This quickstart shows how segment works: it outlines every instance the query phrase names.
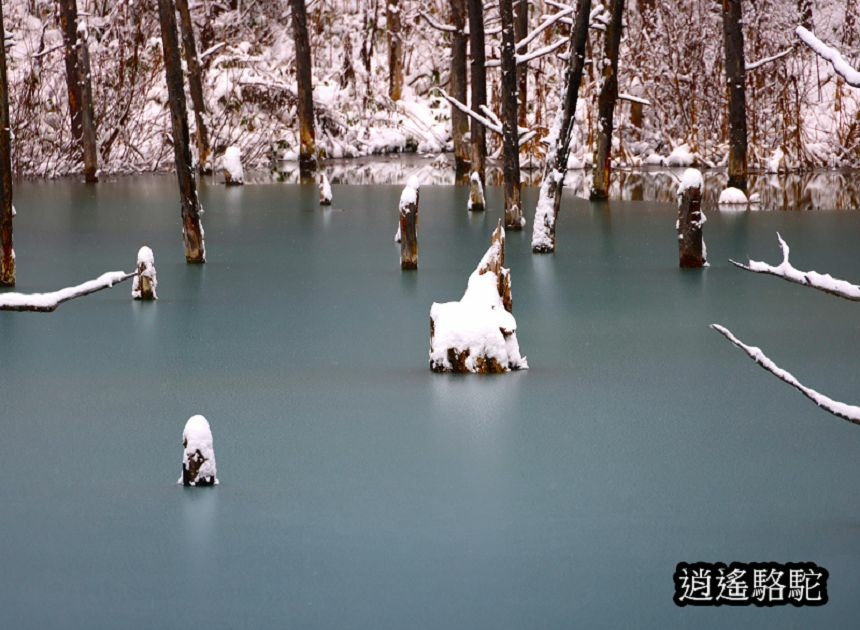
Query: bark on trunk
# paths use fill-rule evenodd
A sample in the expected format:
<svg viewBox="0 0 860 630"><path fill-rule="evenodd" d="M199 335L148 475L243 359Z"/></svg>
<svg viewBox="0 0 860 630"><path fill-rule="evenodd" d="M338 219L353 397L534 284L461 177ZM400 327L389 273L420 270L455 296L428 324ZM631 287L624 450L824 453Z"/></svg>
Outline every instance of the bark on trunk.
<svg viewBox="0 0 860 630"><path fill-rule="evenodd" d="M725 66L729 106L729 147L728 170L728 186L747 192L747 137L745 103L745 66L741 0L722 0L725 60Z"/></svg>
<svg viewBox="0 0 860 630"><path fill-rule="evenodd" d="M574 25L570 35L570 57L565 78L564 94L554 127L555 137L555 146L549 148L535 219L532 247L534 253L550 253L555 251L555 228L561 201L564 178L567 171L567 164L574 119L585 62L585 56L591 8L591 0L578 0L577 10Z"/></svg>
<svg viewBox="0 0 860 630"><path fill-rule="evenodd" d="M212 172L209 141L206 123L206 108L203 94L201 70L196 45L191 17L187 0L176 0L176 5L180 18L180 28L184 52L188 73L189 90L195 115L196 137L195 137L198 159L198 169L201 174L208 174Z"/></svg>
<svg viewBox="0 0 860 630"><path fill-rule="evenodd" d="M312 181L317 167L315 139L311 53L308 33L305 0L290 0L292 11L292 23L296 49L297 86L298 96L298 112L300 128L300 149L299 156L300 176L303 181Z"/></svg>
<svg viewBox="0 0 860 630"><path fill-rule="evenodd" d="M6 63L5 32L2 6L0 6L0 193L2 197L0 201L0 286L15 286L16 277L15 260L13 246L13 220L11 158L11 133L8 98L8 86L6 72Z"/></svg>
<svg viewBox="0 0 860 630"><path fill-rule="evenodd" d="M60 25L63 33L64 51L64 58L66 70L66 80L72 136L76 144L80 142L82 135L81 102L80 87L80 75L78 65L78 55L76 47L77 37L77 11L76 0L58 0Z"/></svg>
<svg viewBox="0 0 860 630"><path fill-rule="evenodd" d="M511 0L499 0L502 30L501 64L502 72L502 120L504 164L505 229L520 230L524 224L521 206L521 189L519 163L517 70L516 66L514 32L514 19Z"/></svg>
<svg viewBox="0 0 860 630"><path fill-rule="evenodd" d="M528 63L517 64L518 106L518 124L523 127L528 127L527 115L528 103ZM529 4L528 0L515 0L514 4L515 18L514 26L515 40L519 43L528 33L528 12Z"/></svg>
<svg viewBox="0 0 860 630"><path fill-rule="evenodd" d="M485 43L483 16L483 0L468 0L469 26L469 42L471 58L471 110L481 112L481 106L486 105L487 97L486 88ZM473 119L470 122L471 150L471 172L477 173L483 186L485 182L486 140L486 131L483 125Z"/></svg>
<svg viewBox="0 0 860 630"><path fill-rule="evenodd" d="M387 0L386 10L388 43L389 49L389 97L394 101L400 100L402 95L403 77L403 60L400 7L399 0Z"/></svg>
<svg viewBox="0 0 860 630"><path fill-rule="evenodd" d="M85 183L98 183L98 154L94 113L94 106L92 92L90 62L87 39L86 35L78 40L78 57L81 81L80 86L82 139L84 171Z"/></svg>
<svg viewBox="0 0 860 630"><path fill-rule="evenodd" d="M196 180L190 145L190 137L187 119L187 113L175 15L175 6L173 0L158 0L166 79L170 104L175 164L179 186L185 255L187 263L205 263L204 233L200 216L202 212L197 191Z"/></svg>
<svg viewBox="0 0 860 630"><path fill-rule="evenodd" d="M604 200L608 198L611 167L611 146L614 122L614 111L618 93L618 58L624 8L624 0L611 0L611 19L604 36L604 57L601 88L598 97L598 121L592 185L590 196L591 200Z"/></svg>
<svg viewBox="0 0 860 630"><path fill-rule="evenodd" d="M417 237L419 192L415 188L414 200L410 200L405 203L402 199L400 204L401 270L414 270L418 268L418 242Z"/></svg>
<svg viewBox="0 0 860 630"><path fill-rule="evenodd" d="M450 77L450 88L452 96L462 103L467 103L467 73L466 64L468 37L465 30L466 20L466 0L451 0L451 13L453 26L457 29L452 35L452 51ZM458 181L468 174L470 163L470 148L465 136L469 130L469 117L458 108L452 105L451 111L452 134L455 162L455 175Z"/></svg>
<svg viewBox="0 0 860 630"><path fill-rule="evenodd" d="M701 204L702 190L700 185L684 187L679 193L679 207L677 225L679 253L679 265L683 268L699 268L705 266L706 256L702 234L702 226L704 222L704 218L701 212Z"/></svg>

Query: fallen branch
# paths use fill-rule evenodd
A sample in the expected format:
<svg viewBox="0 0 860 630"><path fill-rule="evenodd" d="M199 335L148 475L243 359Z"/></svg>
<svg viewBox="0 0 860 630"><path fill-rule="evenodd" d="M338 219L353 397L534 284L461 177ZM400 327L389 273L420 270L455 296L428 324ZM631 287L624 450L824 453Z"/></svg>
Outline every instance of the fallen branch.
<svg viewBox="0 0 860 630"><path fill-rule="evenodd" d="M45 312L52 312L63 302L108 288L138 275L137 271L128 273L120 271L106 273L93 280L88 281L76 286L65 288L54 292L29 294L15 293L0 293L0 310L12 311Z"/></svg>
<svg viewBox="0 0 860 630"><path fill-rule="evenodd" d="M789 263L789 246L777 232L778 239L783 255L783 262L775 267L763 262L750 260L747 265L742 264L730 259L732 264L742 269L753 272L773 275L794 283L813 288L838 297L853 301L860 301L860 287L843 280L837 279L828 274L823 274L813 271L802 271L795 268Z"/></svg>
<svg viewBox="0 0 860 630"><path fill-rule="evenodd" d="M629 94L625 93L619 93L617 98L621 100L625 100L630 102L637 103L641 104L645 106L649 106L652 104L649 100Z"/></svg>
<svg viewBox="0 0 860 630"><path fill-rule="evenodd" d="M501 135L503 134L503 126L497 115L485 105L480 106L485 117L471 109L465 104L451 96L442 88L436 87L443 98L450 102L453 106L474 119L489 130ZM537 131L524 128L518 126L518 140L520 147L537 135Z"/></svg>
<svg viewBox="0 0 860 630"><path fill-rule="evenodd" d="M755 363L781 380L795 388L821 408L828 412L853 424L860 424L860 407L846 404L832 399L802 384L791 374L778 366L762 352L761 348L748 346L742 342L723 326L712 324L710 327L722 335L734 345L745 352Z"/></svg>
<svg viewBox="0 0 860 630"><path fill-rule="evenodd" d="M825 44L820 40L811 32L802 26L798 26L795 30L796 35L811 49L820 57L831 63L835 72L843 78L847 83L853 87L860 87L860 73L848 63L838 50Z"/></svg>
<svg viewBox="0 0 860 630"><path fill-rule="evenodd" d="M516 54L516 64L518 65L529 62L540 57L547 55L557 50L569 42L569 38L563 38L536 50L531 53L523 54ZM491 60L484 63L485 68L501 67L501 60Z"/></svg>
<svg viewBox="0 0 860 630"><path fill-rule="evenodd" d="M528 46L533 40L545 30L560 20L574 13L574 8L568 7L557 13L544 17L540 25L537 27L515 45L515 49L518 50Z"/></svg>
<svg viewBox="0 0 860 630"><path fill-rule="evenodd" d="M779 59L786 56L792 52L794 48L790 48L771 56L758 60L754 62L747 63L745 66L745 71L749 72L758 68L766 64Z"/></svg>

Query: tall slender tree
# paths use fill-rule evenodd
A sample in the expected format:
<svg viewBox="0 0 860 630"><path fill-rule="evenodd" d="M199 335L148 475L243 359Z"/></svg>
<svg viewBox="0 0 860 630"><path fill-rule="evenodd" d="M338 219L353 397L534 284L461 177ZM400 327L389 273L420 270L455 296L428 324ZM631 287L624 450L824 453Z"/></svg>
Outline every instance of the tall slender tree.
<svg viewBox="0 0 860 630"><path fill-rule="evenodd" d="M82 142L84 173L85 183L98 183L98 156L93 97L92 93L91 72L88 42L88 30L85 26L78 30L78 59L81 79L80 83Z"/></svg>
<svg viewBox="0 0 860 630"><path fill-rule="evenodd" d="M555 251L555 227L560 206L570 147L579 89L583 74L591 8L591 0L578 0L575 20L570 35L570 53L561 102L550 136L552 141L549 148L534 221L532 246L534 253L549 253Z"/></svg>
<svg viewBox="0 0 860 630"><path fill-rule="evenodd" d="M190 136L187 118L187 112L177 30L174 0L158 0L163 52L167 87L170 106L175 164L179 186L185 255L187 263L205 263L204 233L200 216L202 212L197 189L196 176L190 146Z"/></svg>
<svg viewBox="0 0 860 630"><path fill-rule="evenodd" d="M618 62L624 7L624 0L610 0L610 21L604 35L604 57L602 66L601 85L598 97L598 118L596 144L594 158L593 179L590 195L591 200L608 199L611 168L611 148L614 125L614 111L618 94Z"/></svg>
<svg viewBox="0 0 860 630"><path fill-rule="evenodd" d="M514 20L512 0L500 0L501 34L502 41L501 54L501 79L503 158L505 210L505 229L521 230L525 222L521 206L521 188L519 162L519 142L517 76L515 47Z"/></svg>
<svg viewBox="0 0 860 630"><path fill-rule="evenodd" d="M483 0L468 0L469 26L469 41L471 60L471 110L481 113L481 107L486 105L487 100L485 60L486 62L483 4ZM472 149L471 169L472 173L477 173L483 186L485 182L486 133L484 126L473 118L470 122L470 132Z"/></svg>
<svg viewBox="0 0 860 630"><path fill-rule="evenodd" d="M298 105L298 113L300 129L300 148L299 157L300 175L303 181L312 181L317 167L315 138L311 52L308 32L305 0L290 0L292 11L292 24L294 37L296 45L296 62Z"/></svg>
<svg viewBox="0 0 860 630"><path fill-rule="evenodd" d="M206 109L202 85L202 76L188 0L175 0L180 19L179 23L188 77L189 90L194 111L196 132L195 139L198 157L198 168L201 174L210 173L212 169L210 157L210 149L206 119Z"/></svg>
<svg viewBox="0 0 860 630"><path fill-rule="evenodd" d="M745 70L744 41L742 27L742 13L741 0L722 0L725 60L725 64L729 109L729 138L728 185L746 192L747 188L747 134L745 100Z"/></svg>
<svg viewBox="0 0 860 630"><path fill-rule="evenodd" d="M517 64L517 80L519 100L518 101L518 121L520 126L527 127L528 123L527 117L528 109L528 63ZM529 0L514 0L514 28L515 38L517 42L521 41L528 33Z"/></svg>
<svg viewBox="0 0 860 630"><path fill-rule="evenodd" d="M399 0L387 0L386 9L386 16L389 53L389 97L394 101L400 100L402 96L403 78L403 54L402 29Z"/></svg>
<svg viewBox="0 0 860 630"><path fill-rule="evenodd" d="M13 246L13 217L12 194L11 156L11 128L9 112L8 86L6 71L6 51L5 32L2 5L0 5L0 196L0 263L0 286L15 286L16 277L15 256Z"/></svg>
<svg viewBox="0 0 860 630"><path fill-rule="evenodd" d="M452 45L450 79L450 85L451 95L462 103L467 103L467 55L468 37L466 33L466 0L450 0L452 23L455 30L452 34ZM451 105L452 136L454 148L456 179L460 179L467 174L470 164L470 148L466 138L469 128L468 116L457 107Z"/></svg>

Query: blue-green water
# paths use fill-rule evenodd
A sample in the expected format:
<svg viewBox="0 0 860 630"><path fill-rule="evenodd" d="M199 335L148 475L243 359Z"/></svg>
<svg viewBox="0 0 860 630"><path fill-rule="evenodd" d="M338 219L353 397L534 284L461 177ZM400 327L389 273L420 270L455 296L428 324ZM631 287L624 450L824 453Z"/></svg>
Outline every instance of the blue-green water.
<svg viewBox="0 0 860 630"><path fill-rule="evenodd" d="M53 314L0 313L0 628L391 628L854 627L860 610L860 495L857 482L860 428L833 418L756 366L706 325L721 322L809 384L842 401L859 403L860 306L777 280L735 270L726 258L779 260L775 230L791 243L795 265L860 280L860 212L709 214L705 230L712 267L702 272L678 270L672 205L626 201L599 206L567 197L560 220L557 254L532 256L529 231L507 236L519 341L532 369L493 378L434 375L427 367L430 303L459 298L501 212L499 190L489 190L490 213L466 214L467 189L441 186L421 189L420 271L402 274L393 238L399 189L392 186L334 187L334 209L320 209L315 189L275 183L232 189L210 184L201 190L209 261L203 268L184 265L173 176L108 181L92 189L72 182L23 183L16 189L18 291L52 291L116 269L131 269L140 244L155 249L161 299L155 304L132 303L129 284L64 304ZM830 604L818 609L678 609L672 602L675 564L696 561L814 561L830 570ZM213 428L221 485L215 489L185 489L175 484L180 471L182 427L195 412L206 415Z"/></svg>

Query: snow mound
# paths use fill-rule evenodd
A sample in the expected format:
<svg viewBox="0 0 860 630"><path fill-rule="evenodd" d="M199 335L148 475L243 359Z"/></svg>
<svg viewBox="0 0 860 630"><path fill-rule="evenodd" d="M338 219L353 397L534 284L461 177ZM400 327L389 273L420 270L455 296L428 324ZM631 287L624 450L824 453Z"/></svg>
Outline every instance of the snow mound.
<svg viewBox="0 0 860 630"><path fill-rule="evenodd" d="M184 449L183 462L183 473L178 482L189 486L204 485L214 485L219 483L216 474L216 466L211 429L207 419L201 415L194 415L187 421L183 433L183 445Z"/></svg>
<svg viewBox="0 0 860 630"><path fill-rule="evenodd" d="M229 185L240 185L244 183L244 176L241 158L241 153L239 147L235 145L231 145L226 149L222 159L222 167L224 171L225 183Z"/></svg>
<svg viewBox="0 0 860 630"><path fill-rule="evenodd" d="M684 172L680 180L679 187L677 192L678 196L682 194L687 190L691 188L698 188L702 191L704 187L702 174L698 169L688 168Z"/></svg>
<svg viewBox="0 0 860 630"><path fill-rule="evenodd" d="M665 159L666 166L675 167L687 167L695 165L696 161L696 155L690 151L690 148L688 144L683 144L672 150L672 152Z"/></svg>
<svg viewBox="0 0 860 630"><path fill-rule="evenodd" d="M718 201L718 205L746 205L749 201L744 192L737 188L733 187L728 187L721 192Z"/></svg>

